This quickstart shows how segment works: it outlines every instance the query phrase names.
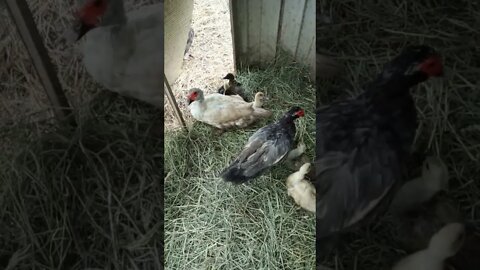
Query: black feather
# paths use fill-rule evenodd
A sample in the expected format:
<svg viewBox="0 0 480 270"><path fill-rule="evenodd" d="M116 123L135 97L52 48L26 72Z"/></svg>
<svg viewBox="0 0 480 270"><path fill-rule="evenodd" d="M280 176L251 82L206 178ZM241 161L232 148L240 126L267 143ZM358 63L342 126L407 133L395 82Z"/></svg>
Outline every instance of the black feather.
<svg viewBox="0 0 480 270"><path fill-rule="evenodd" d="M246 145L238 156L227 168L222 171L220 176L226 181L239 184L255 178L261 175L269 169L283 160L292 148L294 141L296 130L294 120L298 117L294 113L302 109L298 107L294 107L284 114L281 119L256 131L249 139Z"/></svg>
<svg viewBox="0 0 480 270"><path fill-rule="evenodd" d="M402 182L402 172L413 142L417 126L417 117L414 101L408 89L428 78L420 72L414 73L406 72L434 51L413 47L407 49L388 64L377 78L365 86L365 92L353 99L334 103L329 106L317 110L316 119L316 140L315 183L317 195L317 237L327 237L332 234L349 229L367 218L386 210L391 196Z"/></svg>

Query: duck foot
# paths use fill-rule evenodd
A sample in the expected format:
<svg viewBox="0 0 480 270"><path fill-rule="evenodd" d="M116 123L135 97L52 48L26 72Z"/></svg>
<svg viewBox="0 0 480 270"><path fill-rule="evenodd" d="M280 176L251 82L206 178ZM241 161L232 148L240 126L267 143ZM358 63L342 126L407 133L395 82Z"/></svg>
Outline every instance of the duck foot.
<svg viewBox="0 0 480 270"><path fill-rule="evenodd" d="M296 148L292 150L288 153L287 160L293 160L299 157L305 152L306 148L305 144L303 142L298 144L297 148Z"/></svg>
<svg viewBox="0 0 480 270"><path fill-rule="evenodd" d="M305 155L301 155L300 157L293 160L287 160L286 165L290 170L294 171L298 171L302 165L303 166L305 163L309 163L310 162L309 158Z"/></svg>

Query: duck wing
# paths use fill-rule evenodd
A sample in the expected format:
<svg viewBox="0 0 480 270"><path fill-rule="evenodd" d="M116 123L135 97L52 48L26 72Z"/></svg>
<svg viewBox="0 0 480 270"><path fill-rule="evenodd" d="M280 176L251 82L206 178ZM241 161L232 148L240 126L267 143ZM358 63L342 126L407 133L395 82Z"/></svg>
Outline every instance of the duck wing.
<svg viewBox="0 0 480 270"><path fill-rule="evenodd" d="M250 102L250 100L247 96L244 89L239 85L236 85L233 92L238 95L242 97L246 102Z"/></svg>
<svg viewBox="0 0 480 270"><path fill-rule="evenodd" d="M340 104L335 108L328 108L317 112L317 145L316 149L317 159L315 163L315 173L314 177L317 195L317 237L327 237L331 234L351 227L362 220L380 205L384 207L385 200L400 181L401 173L399 150L392 146L393 134L374 121L365 106L353 102Z"/></svg>
<svg viewBox="0 0 480 270"><path fill-rule="evenodd" d="M100 27L92 30L87 34L83 49L85 68L95 81L101 84L106 88L117 93L144 101L159 107L163 107L163 79L159 74L163 74L163 25L162 21L163 3L154 5L149 5L127 14L128 20L126 24Z"/></svg>
<svg viewBox="0 0 480 270"><path fill-rule="evenodd" d="M274 125L275 126L267 126L260 129L251 136L239 155L228 168L222 171L221 176L224 180L237 183L242 183L247 181L260 175L269 168L283 160L286 156L292 147L293 139L288 133Z"/></svg>
<svg viewBox="0 0 480 270"><path fill-rule="evenodd" d="M318 237L324 237L330 234L353 226L364 218L384 200L392 189L398 177L398 161L395 154L375 145L370 145L371 147L358 148L349 153L337 152L330 152L325 155L315 163L315 183L317 195L317 227L316 231Z"/></svg>
<svg viewBox="0 0 480 270"><path fill-rule="evenodd" d="M203 112L203 119L220 124L227 123L239 120L244 118L248 118L253 115L255 110L251 104L244 101L238 98L217 94L213 94L206 97L204 102L206 107Z"/></svg>

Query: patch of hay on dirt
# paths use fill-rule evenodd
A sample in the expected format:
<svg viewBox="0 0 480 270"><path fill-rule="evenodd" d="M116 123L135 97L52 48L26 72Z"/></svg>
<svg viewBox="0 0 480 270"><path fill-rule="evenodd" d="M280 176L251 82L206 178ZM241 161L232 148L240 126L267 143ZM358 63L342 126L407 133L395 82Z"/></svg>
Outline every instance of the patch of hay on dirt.
<svg viewBox="0 0 480 270"><path fill-rule="evenodd" d="M223 83L222 78L228 73L233 71L233 52L231 32L229 7L227 0L195 0L192 18L192 27L195 33L191 47L183 64L182 71L177 79L171 86L180 108L186 121L190 124L192 120L185 103L185 96L189 89L196 87L201 89L208 93L215 92ZM180 127L173 115L172 110L165 97L165 126L169 129L175 129Z"/></svg>

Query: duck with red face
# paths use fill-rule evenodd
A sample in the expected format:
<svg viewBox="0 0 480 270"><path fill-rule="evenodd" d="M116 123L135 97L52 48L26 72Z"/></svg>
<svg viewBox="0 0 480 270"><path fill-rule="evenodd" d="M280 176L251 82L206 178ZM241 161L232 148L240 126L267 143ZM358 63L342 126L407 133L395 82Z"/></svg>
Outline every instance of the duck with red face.
<svg viewBox="0 0 480 270"><path fill-rule="evenodd" d="M163 108L163 25L162 21L163 13L163 3L144 6L131 12L125 13L123 0L86 0L76 13L76 18L79 24L77 31L77 40L84 39L83 48L83 61L87 71L93 79L107 89L125 96L131 97Z"/></svg>
<svg viewBox="0 0 480 270"><path fill-rule="evenodd" d="M316 143L315 182L317 197L317 230L317 245L324 245L322 239L331 237L355 227L368 217L372 217L385 211L392 196L403 182L402 172L406 162L409 158L417 127L417 116L415 104L410 91L412 87L431 78L443 75L443 65L440 55L429 46L410 46L384 66L381 73L364 87L364 92L355 98L335 103L317 110L316 117Z"/></svg>
<svg viewBox="0 0 480 270"><path fill-rule="evenodd" d="M91 1L86 1L84 5L77 11L75 15L79 21L80 26L78 32L77 41L85 35L89 31L99 26L101 22L101 18L105 15L108 5L109 4L107 0L89 0Z"/></svg>
<svg viewBox="0 0 480 270"><path fill-rule="evenodd" d="M288 111L276 122L268 125L259 129L249 138L247 143L237 157L227 168L222 171L221 176L224 180L237 184L244 183L261 175L274 166L278 164L286 158L295 158L303 153L297 153L293 148L296 131L295 120L304 116L304 110L299 107L293 107ZM291 151L296 153L295 156L290 155Z"/></svg>

